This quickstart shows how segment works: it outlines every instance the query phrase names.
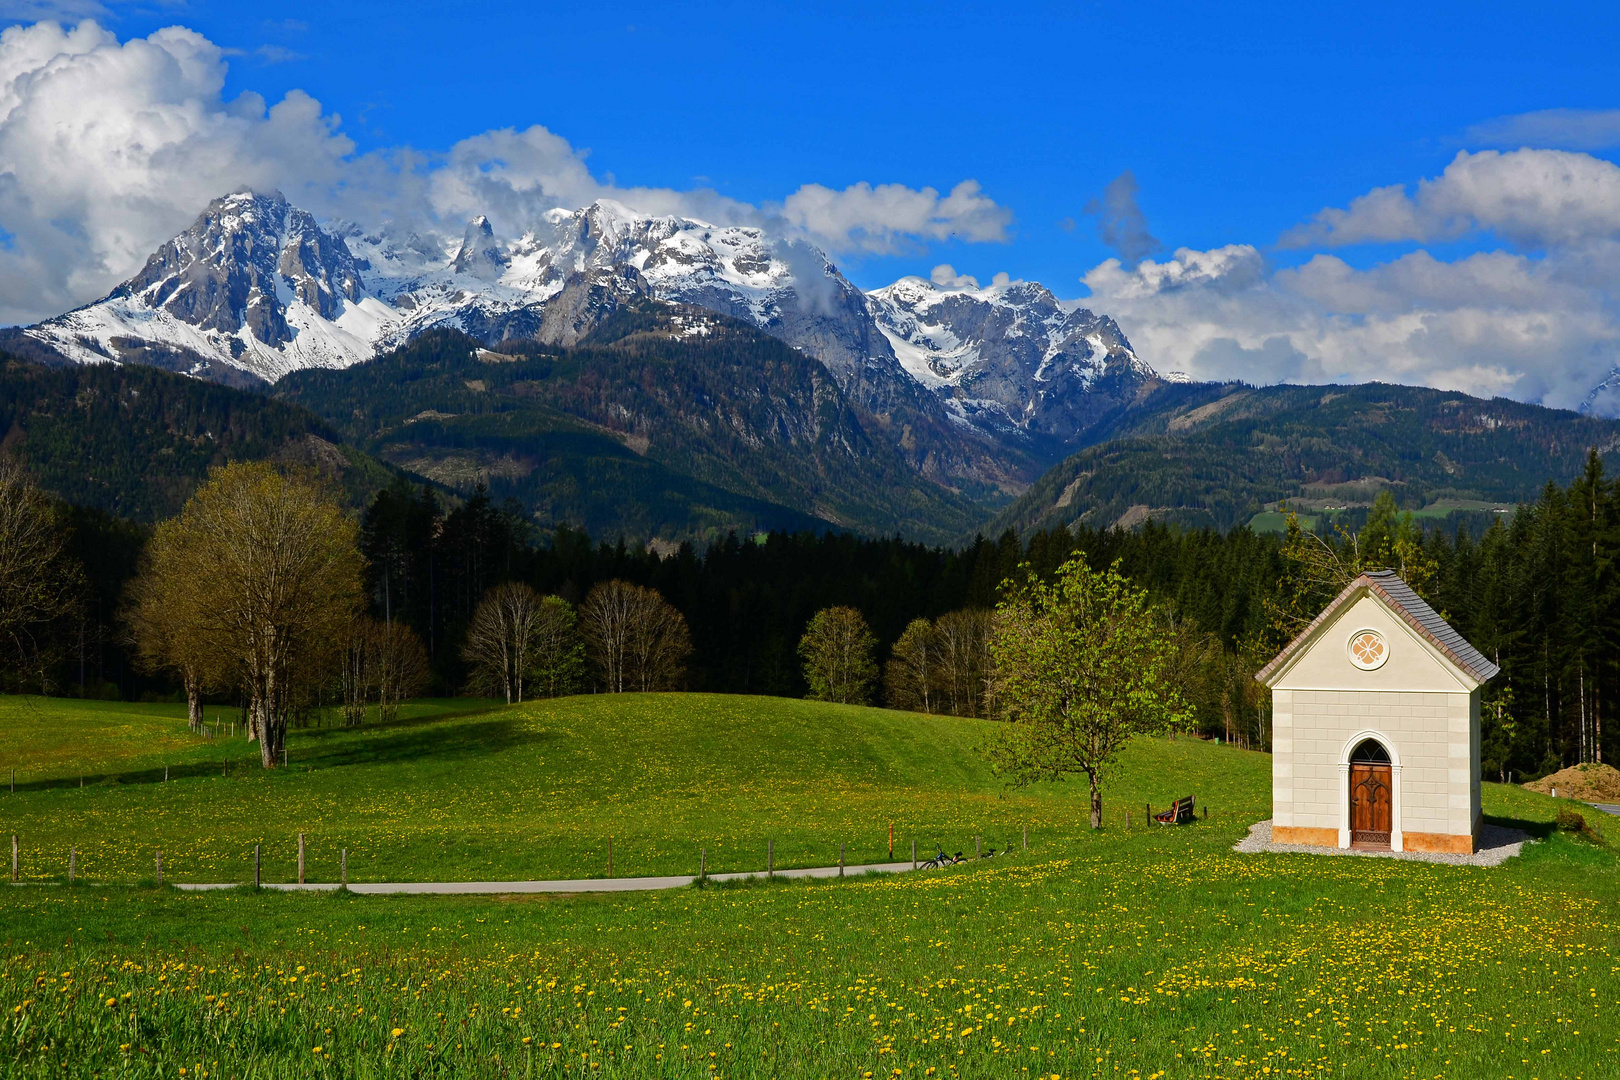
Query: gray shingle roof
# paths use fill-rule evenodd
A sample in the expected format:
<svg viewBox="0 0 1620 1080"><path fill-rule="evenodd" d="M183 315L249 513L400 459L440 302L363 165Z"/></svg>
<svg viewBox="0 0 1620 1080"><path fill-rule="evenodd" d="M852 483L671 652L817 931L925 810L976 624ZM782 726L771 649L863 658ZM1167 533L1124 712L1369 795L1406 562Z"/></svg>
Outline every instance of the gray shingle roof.
<svg viewBox="0 0 1620 1080"><path fill-rule="evenodd" d="M1314 635L1315 631L1364 588L1379 595L1409 626L1432 644L1454 664L1480 683L1486 682L1501 670L1476 649L1392 570L1364 572L1350 583L1317 617L1307 628L1256 674L1257 681L1265 682Z"/></svg>

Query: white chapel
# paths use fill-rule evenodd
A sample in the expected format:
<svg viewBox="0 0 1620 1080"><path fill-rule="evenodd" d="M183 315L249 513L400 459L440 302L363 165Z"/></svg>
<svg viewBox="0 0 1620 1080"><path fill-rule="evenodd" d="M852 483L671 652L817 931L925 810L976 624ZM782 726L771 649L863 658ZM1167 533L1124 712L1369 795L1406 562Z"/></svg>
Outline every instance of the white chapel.
<svg viewBox="0 0 1620 1080"><path fill-rule="evenodd" d="M1333 847L1369 847L1413 851L1473 853L1481 825L1480 709L1482 687L1499 671L1392 571L1362 573L1255 678L1273 693L1273 842Z"/></svg>

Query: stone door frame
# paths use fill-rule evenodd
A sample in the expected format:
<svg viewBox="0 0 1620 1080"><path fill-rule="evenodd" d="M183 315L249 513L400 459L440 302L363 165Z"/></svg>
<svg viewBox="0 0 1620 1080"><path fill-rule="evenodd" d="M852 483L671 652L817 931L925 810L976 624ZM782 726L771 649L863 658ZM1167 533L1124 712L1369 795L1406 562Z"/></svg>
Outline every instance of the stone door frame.
<svg viewBox="0 0 1620 1080"><path fill-rule="evenodd" d="M1390 851L1404 851L1401 806L1402 800L1401 763L1395 742L1384 733L1373 729L1365 729L1351 736L1343 745L1338 757L1340 780L1338 847L1348 849L1351 845L1351 792L1350 788L1351 756L1358 745L1368 739L1373 739L1382 745L1390 756L1391 794L1391 820Z"/></svg>

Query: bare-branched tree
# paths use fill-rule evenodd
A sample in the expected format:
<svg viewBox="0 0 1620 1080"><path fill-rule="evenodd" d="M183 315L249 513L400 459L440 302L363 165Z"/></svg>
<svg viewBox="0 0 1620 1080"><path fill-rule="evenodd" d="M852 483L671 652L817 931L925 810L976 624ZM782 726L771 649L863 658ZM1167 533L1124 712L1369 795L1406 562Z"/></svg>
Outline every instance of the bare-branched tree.
<svg viewBox="0 0 1620 1080"><path fill-rule="evenodd" d="M876 641L860 612L852 607L835 606L823 609L811 619L798 646L811 699L851 704L868 704L877 670L873 657Z"/></svg>
<svg viewBox="0 0 1620 1080"><path fill-rule="evenodd" d="M138 573L127 589L124 620L131 633L139 662L149 671L170 673L180 678L188 702L188 723L193 731L200 731L203 723L202 695L208 690L218 688L227 678L228 660L219 643L210 637L211 615L202 609L204 584L195 570L204 560L203 553L182 548L195 537L181 528L177 519L160 523L143 552Z"/></svg>
<svg viewBox="0 0 1620 1080"><path fill-rule="evenodd" d="M372 620L363 617L355 620L351 625L341 659L340 677L341 711L344 727L356 727L362 725L371 689L372 647Z"/></svg>
<svg viewBox="0 0 1620 1080"><path fill-rule="evenodd" d="M379 718L383 723L397 719L400 702L421 692L427 681L429 663L425 649L414 631L400 623L390 623L369 617L360 617L352 624L343 657L341 674L342 712L345 726L361 726L369 702L374 699L379 707Z"/></svg>
<svg viewBox="0 0 1620 1080"><path fill-rule="evenodd" d="M993 665L991 646L994 625L993 614L985 609L972 608L946 613L935 622L935 636L938 658L939 681L944 697L943 708L954 715L980 717L991 715L991 696Z"/></svg>
<svg viewBox="0 0 1620 1080"><path fill-rule="evenodd" d="M376 695L379 706L379 719L385 723L397 720L401 702L419 694L428 682L429 660L425 647L415 631L399 622L374 621L369 634L370 686Z"/></svg>
<svg viewBox="0 0 1620 1080"><path fill-rule="evenodd" d="M508 703L521 702L541 619L542 599L534 589L522 582L508 582L491 588L484 595L470 621L461 655L472 667L471 681L474 689L488 696L504 696Z"/></svg>
<svg viewBox="0 0 1620 1080"><path fill-rule="evenodd" d="M916 618L910 623L891 649L890 658L885 667L885 687L887 702L891 708L930 713L939 709L939 685L941 677L938 640L934 624L925 618Z"/></svg>
<svg viewBox="0 0 1620 1080"><path fill-rule="evenodd" d="M78 586L82 576L74 560L66 553L66 530L53 503L35 486L19 464L7 457L0 457L0 648L6 650L2 666L37 677L42 691L48 691L52 632L78 609Z"/></svg>
<svg viewBox="0 0 1620 1080"><path fill-rule="evenodd" d="M672 690L684 682L686 661L692 650L690 635L684 616L655 590L618 580L597 584L580 607L580 626L592 664L603 687L609 692Z"/></svg>

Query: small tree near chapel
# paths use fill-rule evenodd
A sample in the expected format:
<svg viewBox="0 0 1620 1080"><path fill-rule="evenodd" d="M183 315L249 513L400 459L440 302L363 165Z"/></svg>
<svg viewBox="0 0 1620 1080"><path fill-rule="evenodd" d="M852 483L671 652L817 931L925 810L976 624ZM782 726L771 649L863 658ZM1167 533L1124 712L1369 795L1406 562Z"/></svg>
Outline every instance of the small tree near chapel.
<svg viewBox="0 0 1620 1080"><path fill-rule="evenodd" d="M1174 647L1162 620L1155 617L1144 591L1133 586L1115 566L1096 572L1079 555L1061 566L1054 582L1044 583L1026 566L1024 582L1010 582L996 613L992 650L996 668L998 709L1008 724L989 752L997 773L1016 786L1083 773L1090 783L1090 825L1101 827L1103 774L1133 735L1161 733L1186 723L1191 715L1179 688L1170 682Z"/></svg>

